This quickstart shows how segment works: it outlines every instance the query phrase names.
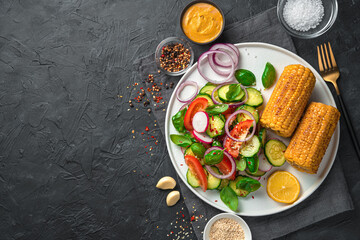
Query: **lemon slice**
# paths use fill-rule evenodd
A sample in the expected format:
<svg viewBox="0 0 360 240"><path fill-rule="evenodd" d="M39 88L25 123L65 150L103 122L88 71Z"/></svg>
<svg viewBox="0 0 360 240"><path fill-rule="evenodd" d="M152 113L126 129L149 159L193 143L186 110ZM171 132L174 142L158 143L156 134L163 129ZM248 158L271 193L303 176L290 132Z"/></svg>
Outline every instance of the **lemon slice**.
<svg viewBox="0 0 360 240"><path fill-rule="evenodd" d="M269 197L278 202L285 203L292 203L296 201L299 195L300 191L300 186L299 182L295 176L290 173L286 171L276 171L268 178L267 185L267 192L269 196Z"/></svg>

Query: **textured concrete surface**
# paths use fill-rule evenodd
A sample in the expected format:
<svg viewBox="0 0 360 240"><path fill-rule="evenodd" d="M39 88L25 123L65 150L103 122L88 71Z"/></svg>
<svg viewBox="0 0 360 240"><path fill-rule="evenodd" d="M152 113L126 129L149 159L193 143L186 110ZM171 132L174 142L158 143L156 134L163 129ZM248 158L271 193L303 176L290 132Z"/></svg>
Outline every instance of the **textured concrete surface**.
<svg viewBox="0 0 360 240"><path fill-rule="evenodd" d="M164 142L154 118L140 103L129 111L128 99L137 95L132 85L136 82L141 83L143 79L138 79L132 63L137 59L152 53L159 42L167 36L182 36L178 22L180 11L190 1L170 0L139 1L83 0L55 1L36 0L0 1L0 215L0 239L168 239L167 234L175 230L175 222L181 210L188 222L188 214L182 201L171 209L165 206L166 193L153 188L159 178L165 175L175 176ZM326 34L314 40L294 40L299 55L316 67L315 48L317 44L330 40L342 75L339 84L358 138L360 137L360 111L357 104L360 100L360 61L359 57L360 41L360 0L340 0L339 5L339 17L333 28ZM360 189L359 162L352 147L345 123L342 118L339 153L356 210L339 221L336 217L289 235L286 239L323 239L360 239ZM222 0L217 2L223 10L229 23L247 18L276 5L276 1L230 1ZM157 146L151 136L158 140ZM149 132L144 131L146 126L150 128ZM190 233L189 239L195 236Z"/></svg>

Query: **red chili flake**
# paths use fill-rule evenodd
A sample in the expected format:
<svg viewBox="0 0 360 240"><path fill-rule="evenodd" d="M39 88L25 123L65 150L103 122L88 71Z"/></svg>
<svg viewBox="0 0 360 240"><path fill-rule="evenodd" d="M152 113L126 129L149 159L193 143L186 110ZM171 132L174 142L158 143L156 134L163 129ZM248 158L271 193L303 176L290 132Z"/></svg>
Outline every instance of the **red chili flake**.
<svg viewBox="0 0 360 240"><path fill-rule="evenodd" d="M180 166L183 166L183 164L180 164Z"/></svg>
<svg viewBox="0 0 360 240"><path fill-rule="evenodd" d="M147 177L149 177L149 174L147 174Z"/></svg>
<svg viewBox="0 0 360 240"><path fill-rule="evenodd" d="M142 89L143 89L143 87L139 88Z"/></svg>
<svg viewBox="0 0 360 240"><path fill-rule="evenodd" d="M248 162L249 166L251 163L249 160Z"/></svg>
<svg viewBox="0 0 360 240"><path fill-rule="evenodd" d="M153 136L151 136L151 138L156 138Z"/></svg>
<svg viewBox="0 0 360 240"><path fill-rule="evenodd" d="M212 120L214 121L214 116L212 116Z"/></svg>
<svg viewBox="0 0 360 240"><path fill-rule="evenodd" d="M157 145L156 141L155 144Z"/></svg>
<svg viewBox="0 0 360 240"><path fill-rule="evenodd" d="M215 200L215 202L218 202L218 200Z"/></svg>
<svg viewBox="0 0 360 240"><path fill-rule="evenodd" d="M145 131L149 131L148 125L147 127L146 125Z"/></svg>
<svg viewBox="0 0 360 240"><path fill-rule="evenodd" d="M193 215L190 219L190 221L194 221L195 219L195 217Z"/></svg>
<svg viewBox="0 0 360 240"><path fill-rule="evenodd" d="M144 147L147 148L147 146Z"/></svg>
<svg viewBox="0 0 360 240"><path fill-rule="evenodd" d="M252 199L254 199L254 196L252 196Z"/></svg>
<svg viewBox="0 0 360 240"><path fill-rule="evenodd" d="M144 132L142 132L141 135L144 135Z"/></svg>
<svg viewBox="0 0 360 240"><path fill-rule="evenodd" d="M184 218L184 214L182 214L183 219Z"/></svg>
<svg viewBox="0 0 360 240"><path fill-rule="evenodd" d="M146 89L148 90L146 91L151 92L151 89L149 88Z"/></svg>

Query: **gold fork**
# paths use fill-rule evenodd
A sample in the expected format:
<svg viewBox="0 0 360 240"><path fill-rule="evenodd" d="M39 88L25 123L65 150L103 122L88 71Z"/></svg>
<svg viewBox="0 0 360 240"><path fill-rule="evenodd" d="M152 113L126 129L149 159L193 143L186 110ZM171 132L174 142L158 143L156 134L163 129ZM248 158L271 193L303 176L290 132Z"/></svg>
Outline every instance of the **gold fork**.
<svg viewBox="0 0 360 240"><path fill-rule="evenodd" d="M360 151L359 144L357 139L352 125L346 109L338 87L336 82L340 75L340 73L337 65L335 59L330 43L328 41L329 53L328 52L327 47L325 43L320 45L320 49L317 45L318 61L320 74L325 81L330 82L334 85L337 95L338 100L340 104L340 111L342 112L342 116L344 117L355 149L358 157L360 160ZM329 57L330 54L330 59ZM325 58L326 55L326 60Z"/></svg>

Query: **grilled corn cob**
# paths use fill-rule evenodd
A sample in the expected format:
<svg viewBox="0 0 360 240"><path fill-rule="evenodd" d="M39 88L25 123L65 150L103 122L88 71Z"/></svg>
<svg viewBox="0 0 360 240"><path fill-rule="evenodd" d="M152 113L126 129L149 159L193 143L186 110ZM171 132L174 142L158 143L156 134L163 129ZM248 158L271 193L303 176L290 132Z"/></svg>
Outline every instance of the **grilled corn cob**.
<svg viewBox="0 0 360 240"><path fill-rule="evenodd" d="M333 134L338 121L340 117L340 113L336 108L320 103L312 102L307 109L304 116L301 121L285 152L285 158L292 166L299 170L313 174L317 173L320 164Z"/></svg>
<svg viewBox="0 0 360 240"><path fill-rule="evenodd" d="M312 72L307 68L299 64L291 65L285 67L266 106L264 111L260 120L261 125L271 129L281 136L286 137L290 137L294 131L310 97L312 91L315 85L316 80Z"/></svg>

